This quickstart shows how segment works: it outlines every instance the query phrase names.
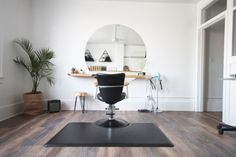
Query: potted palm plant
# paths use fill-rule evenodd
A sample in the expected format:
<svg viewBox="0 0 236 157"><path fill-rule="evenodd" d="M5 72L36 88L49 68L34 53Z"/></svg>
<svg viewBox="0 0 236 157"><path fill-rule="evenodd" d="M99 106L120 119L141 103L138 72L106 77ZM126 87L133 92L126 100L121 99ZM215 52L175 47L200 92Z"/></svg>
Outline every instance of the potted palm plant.
<svg viewBox="0 0 236 157"><path fill-rule="evenodd" d="M49 83L51 85L53 85L53 78L52 76L53 68L52 68L54 64L50 60L54 58L54 52L51 50L47 48L42 48L38 50L34 50L32 45L30 41L26 39L19 39L14 41L26 54L27 55L27 59L23 57L16 57L13 61L19 65L20 65L28 72L31 77L32 83L32 91L27 93L23 93L24 103L24 113L32 115L35 115L41 113L43 109L43 95L41 91L38 91L38 87L42 79L46 79Z"/></svg>

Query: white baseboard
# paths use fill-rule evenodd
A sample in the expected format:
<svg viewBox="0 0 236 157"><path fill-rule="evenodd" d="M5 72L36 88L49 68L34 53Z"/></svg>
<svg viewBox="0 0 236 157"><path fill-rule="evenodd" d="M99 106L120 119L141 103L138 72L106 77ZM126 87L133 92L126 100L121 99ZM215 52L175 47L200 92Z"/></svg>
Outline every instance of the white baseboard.
<svg viewBox="0 0 236 157"><path fill-rule="evenodd" d="M194 111L194 99L192 98L159 98L159 109L163 111ZM120 110L125 111L136 111L139 109L144 108L145 104L145 98L129 98L117 103L116 105ZM0 107L0 121L2 121L23 113L23 103L21 102L22 103L17 103L1 106ZM104 110L107 106L108 105L92 97L88 97L86 100L86 110ZM62 105L62 110L73 110L74 108L74 100L72 99L61 99ZM81 110L80 103L78 100L77 105L77 110ZM47 109L47 105L46 101L48 101L49 100L45 100L44 107L44 109Z"/></svg>
<svg viewBox="0 0 236 157"><path fill-rule="evenodd" d="M160 103L159 107L160 105L160 110L167 111L195 111L194 109L195 103L195 99L193 98L160 98L159 105Z"/></svg>
<svg viewBox="0 0 236 157"><path fill-rule="evenodd" d="M23 103L15 103L11 104L2 106L0 106L0 121L2 121L18 115L23 113Z"/></svg>
<svg viewBox="0 0 236 157"><path fill-rule="evenodd" d="M194 111L194 98L159 98L159 109L163 111ZM144 108L146 98L129 98L117 103L116 106L117 107L121 110L130 111L136 111L139 109ZM107 106L108 105L92 97L87 97L86 102L86 109L89 110L104 110ZM74 100L72 99L61 99L62 106L62 110L73 110L74 108ZM79 110L81 110L80 103L81 102L77 101L77 105L76 109ZM44 108L46 109L46 102Z"/></svg>
<svg viewBox="0 0 236 157"><path fill-rule="evenodd" d="M222 102L223 104L222 99L218 98L220 99L216 98L209 98L207 101L207 105L206 103L207 107L206 110L210 112L222 112Z"/></svg>

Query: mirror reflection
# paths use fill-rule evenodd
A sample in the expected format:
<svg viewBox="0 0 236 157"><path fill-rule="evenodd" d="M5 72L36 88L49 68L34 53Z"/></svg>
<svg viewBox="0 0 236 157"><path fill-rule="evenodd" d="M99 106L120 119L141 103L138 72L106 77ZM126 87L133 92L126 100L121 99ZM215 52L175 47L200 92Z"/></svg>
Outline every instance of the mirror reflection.
<svg viewBox="0 0 236 157"><path fill-rule="evenodd" d="M115 24L113 25L108 25L98 30L92 35L87 44L85 51L85 60L87 65L90 72L95 73L103 71L112 72L141 72L144 68L146 61L146 49L143 41L141 37L135 31L128 27L121 25Z"/></svg>

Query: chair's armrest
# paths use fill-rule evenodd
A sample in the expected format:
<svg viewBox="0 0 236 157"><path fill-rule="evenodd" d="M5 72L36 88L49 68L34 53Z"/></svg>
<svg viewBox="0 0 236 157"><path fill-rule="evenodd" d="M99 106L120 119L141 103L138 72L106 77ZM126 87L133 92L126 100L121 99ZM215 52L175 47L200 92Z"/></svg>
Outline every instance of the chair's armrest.
<svg viewBox="0 0 236 157"><path fill-rule="evenodd" d="M111 86L105 85L99 85L96 87L103 88L120 88L126 86L124 85L109 85Z"/></svg>
<svg viewBox="0 0 236 157"><path fill-rule="evenodd" d="M124 86L128 86L129 84L130 83L125 81L124 84ZM94 81L94 86L97 87L98 85L97 80L95 83Z"/></svg>

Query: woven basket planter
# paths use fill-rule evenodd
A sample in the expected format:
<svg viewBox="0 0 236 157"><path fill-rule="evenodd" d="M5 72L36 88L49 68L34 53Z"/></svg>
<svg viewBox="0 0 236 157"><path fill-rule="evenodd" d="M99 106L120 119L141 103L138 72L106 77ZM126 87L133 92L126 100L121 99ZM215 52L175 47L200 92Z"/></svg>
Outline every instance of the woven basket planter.
<svg viewBox="0 0 236 157"><path fill-rule="evenodd" d="M30 115L37 115L41 113L42 113L43 109L43 96L42 92L39 92L35 94L30 93L26 93L23 95L24 101L24 113Z"/></svg>

